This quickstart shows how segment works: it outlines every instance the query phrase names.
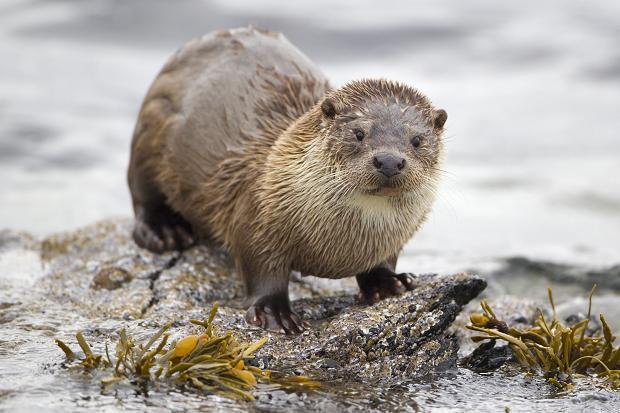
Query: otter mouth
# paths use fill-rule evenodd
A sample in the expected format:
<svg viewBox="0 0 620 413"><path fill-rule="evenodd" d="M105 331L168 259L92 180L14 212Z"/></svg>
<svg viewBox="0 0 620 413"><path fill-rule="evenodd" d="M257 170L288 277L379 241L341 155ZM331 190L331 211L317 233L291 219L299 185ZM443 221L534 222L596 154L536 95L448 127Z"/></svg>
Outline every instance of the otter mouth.
<svg viewBox="0 0 620 413"><path fill-rule="evenodd" d="M371 195L388 197L397 196L401 194L401 190L395 187L389 186L382 186L368 192Z"/></svg>

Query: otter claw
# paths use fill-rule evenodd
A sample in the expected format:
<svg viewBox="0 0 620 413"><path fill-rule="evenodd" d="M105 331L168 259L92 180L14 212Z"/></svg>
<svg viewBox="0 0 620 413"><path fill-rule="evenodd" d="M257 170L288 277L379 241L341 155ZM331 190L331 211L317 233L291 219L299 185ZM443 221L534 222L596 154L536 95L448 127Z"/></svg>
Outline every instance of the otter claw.
<svg viewBox="0 0 620 413"><path fill-rule="evenodd" d="M395 276L402 284L405 288L406 290L410 291L414 289L415 289L415 280L414 276L410 273L397 273L399 274L395 274Z"/></svg>
<svg viewBox="0 0 620 413"><path fill-rule="evenodd" d="M147 213L144 210L137 213L133 233L133 237L136 243L141 247L156 253L162 253L166 251L181 250L191 247L194 243L194 239L191 233L191 227L182 218L167 210Z"/></svg>
<svg viewBox="0 0 620 413"><path fill-rule="evenodd" d="M405 291L413 290L415 286L414 280L410 273L401 273L397 274L390 270L385 268L378 268L357 276L358 284L360 288L360 299L370 304L374 304L380 300L389 297L399 295Z"/></svg>
<svg viewBox="0 0 620 413"><path fill-rule="evenodd" d="M296 314L292 311L287 303L283 303L277 300L271 300L267 299L259 299L254 305L250 306L246 313L245 319L249 324L257 326L269 331L291 335L299 334L303 332L308 325Z"/></svg>

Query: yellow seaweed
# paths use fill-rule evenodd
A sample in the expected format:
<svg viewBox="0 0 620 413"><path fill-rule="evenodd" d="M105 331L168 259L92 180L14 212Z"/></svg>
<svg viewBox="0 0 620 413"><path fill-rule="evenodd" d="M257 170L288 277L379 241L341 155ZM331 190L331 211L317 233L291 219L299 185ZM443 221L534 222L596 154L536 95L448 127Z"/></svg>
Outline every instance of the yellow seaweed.
<svg viewBox="0 0 620 413"><path fill-rule="evenodd" d="M170 336L167 332L172 324L172 320L166 323L144 343L137 343L128 335L124 329L120 330L114 360L105 343L105 358L95 353L79 331L76 335L76 340L85 354L84 359L78 360L76 355L63 341L55 340L68 360L78 362L76 366L86 368L112 368L112 375L101 380L102 386L106 387L125 380L168 380L174 383L191 385L198 389L234 397L253 399L252 391L260 381L267 382L275 382L285 388L300 387L315 388L319 383L302 376L286 377L275 381L271 377L271 372L245 363L268 341L267 336L249 344L239 343L230 332L220 335L214 334L213 324L218 308L217 302L211 310L206 320L190 320L190 323L205 328L201 335L190 335L168 344L168 340Z"/></svg>
<svg viewBox="0 0 620 413"><path fill-rule="evenodd" d="M468 329L487 334L471 337L476 342L487 340L501 340L508 343L519 363L530 372L541 372L547 378L548 382L567 391L573 388L572 377L576 374L588 375L597 370L601 375L607 378L606 383L611 388L620 389L620 348L612 346L615 339L604 316L600 315L602 334L589 335L587 331L591 315L593 294L596 288L595 284L589 295L588 314L586 319L569 326L565 325L557 319L552 290L548 288L548 297L552 312L551 320L547 320L542 311L538 309L538 315L532 326L522 329L510 327L503 321L498 319L486 300L480 302L483 313L473 313L470 318L471 324L466 326Z"/></svg>

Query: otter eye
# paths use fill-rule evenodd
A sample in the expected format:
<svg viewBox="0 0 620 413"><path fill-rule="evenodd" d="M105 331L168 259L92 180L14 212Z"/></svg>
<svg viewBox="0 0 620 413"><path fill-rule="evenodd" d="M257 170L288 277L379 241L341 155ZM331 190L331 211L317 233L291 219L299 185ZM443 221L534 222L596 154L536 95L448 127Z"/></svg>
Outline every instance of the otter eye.
<svg viewBox="0 0 620 413"><path fill-rule="evenodd" d="M420 146L422 141L422 138L419 136L417 136L413 138L411 142L414 147L416 148Z"/></svg>
<svg viewBox="0 0 620 413"><path fill-rule="evenodd" d="M353 130L354 134L358 141L362 141L364 139L365 135L365 133L361 130Z"/></svg>

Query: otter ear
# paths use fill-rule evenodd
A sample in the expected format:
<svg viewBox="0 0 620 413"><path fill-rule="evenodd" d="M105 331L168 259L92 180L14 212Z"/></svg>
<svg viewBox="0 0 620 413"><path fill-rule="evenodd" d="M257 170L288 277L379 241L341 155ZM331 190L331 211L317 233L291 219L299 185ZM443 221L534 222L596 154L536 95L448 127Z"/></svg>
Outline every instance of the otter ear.
<svg viewBox="0 0 620 413"><path fill-rule="evenodd" d="M336 115L337 114L336 103L330 98L325 98L321 105L321 109L324 116L330 119L333 119Z"/></svg>
<svg viewBox="0 0 620 413"><path fill-rule="evenodd" d="M439 109L434 111L433 116L433 125L435 129L442 129L446 121L448 116L446 111L442 109Z"/></svg>

